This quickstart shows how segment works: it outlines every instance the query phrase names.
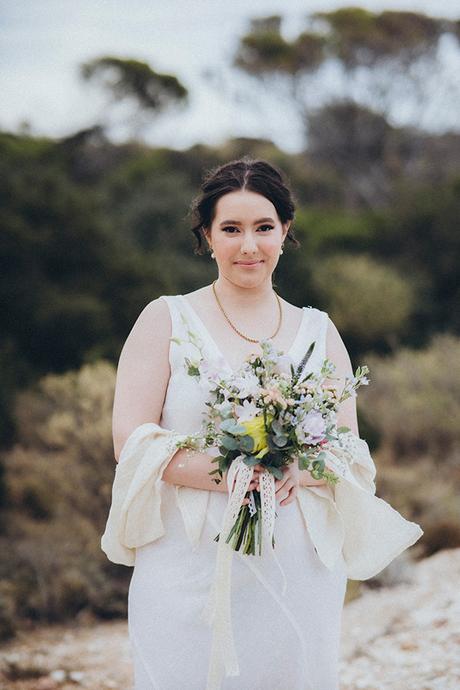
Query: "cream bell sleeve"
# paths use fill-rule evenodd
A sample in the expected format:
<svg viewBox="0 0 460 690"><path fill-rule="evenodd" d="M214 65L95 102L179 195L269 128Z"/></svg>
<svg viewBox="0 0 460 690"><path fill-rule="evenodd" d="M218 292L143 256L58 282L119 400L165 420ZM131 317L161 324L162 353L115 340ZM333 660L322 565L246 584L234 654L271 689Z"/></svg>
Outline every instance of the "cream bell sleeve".
<svg viewBox="0 0 460 690"><path fill-rule="evenodd" d="M375 483L376 467L370 454L367 442L350 431L341 436L341 445L331 445L326 451L325 464L341 478L334 487L326 486L299 487L298 499L306 525L319 557L328 568L332 569L342 551L347 566L348 579L365 580L376 575L404 550L413 544L423 535L423 531L418 524L407 520L386 502L375 495Z"/></svg>
<svg viewBox="0 0 460 690"><path fill-rule="evenodd" d="M184 440L188 435L165 429L154 423L146 423L137 427L127 439L122 449L116 469L112 489L112 501L104 533L101 538L101 547L109 560L115 563L131 566L135 564L135 549L155 540L164 535L165 531L161 515L161 494L160 479L165 468L177 450L176 444L178 440ZM187 492L188 487L176 487L176 499L183 516L186 531L192 545L197 545L206 509L209 492L192 490Z"/></svg>

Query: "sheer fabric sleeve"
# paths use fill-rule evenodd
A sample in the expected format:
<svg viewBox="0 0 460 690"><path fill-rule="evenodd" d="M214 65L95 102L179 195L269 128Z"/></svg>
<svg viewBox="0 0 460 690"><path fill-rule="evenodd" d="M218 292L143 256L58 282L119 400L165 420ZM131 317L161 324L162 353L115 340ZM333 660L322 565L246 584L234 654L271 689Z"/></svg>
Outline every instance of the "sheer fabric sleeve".
<svg viewBox="0 0 460 690"><path fill-rule="evenodd" d="M339 475L339 481L335 486L299 487L298 499L307 527L320 559L329 569L334 566L341 552L347 565L347 574L350 579L365 580L377 574L404 550L413 544L423 535L423 531L418 524L407 520L387 502L375 495L376 488L375 484L376 468L366 441L348 431L343 437L342 445L331 446L326 452L325 462L328 467Z"/></svg>
<svg viewBox="0 0 460 690"><path fill-rule="evenodd" d="M101 548L111 562L132 566L135 562L135 549L164 536L165 531L161 515L161 493L159 481L165 468L177 450L176 441L184 439L186 435L165 429L154 423L146 423L137 427L126 440L117 463L112 489L112 500L104 533L101 538Z"/></svg>

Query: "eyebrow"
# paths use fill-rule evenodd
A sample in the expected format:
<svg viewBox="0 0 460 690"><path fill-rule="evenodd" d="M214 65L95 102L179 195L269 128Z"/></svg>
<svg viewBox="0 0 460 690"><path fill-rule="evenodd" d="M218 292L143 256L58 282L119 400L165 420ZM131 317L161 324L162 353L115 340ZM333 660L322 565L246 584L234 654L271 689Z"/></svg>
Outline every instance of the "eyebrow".
<svg viewBox="0 0 460 690"><path fill-rule="evenodd" d="M254 222L254 225L258 224L262 222L269 222L274 223L273 219L269 217L264 217L259 219ZM240 225L241 225L241 222L234 220L226 220L222 222L221 221L220 226L222 226L227 224Z"/></svg>

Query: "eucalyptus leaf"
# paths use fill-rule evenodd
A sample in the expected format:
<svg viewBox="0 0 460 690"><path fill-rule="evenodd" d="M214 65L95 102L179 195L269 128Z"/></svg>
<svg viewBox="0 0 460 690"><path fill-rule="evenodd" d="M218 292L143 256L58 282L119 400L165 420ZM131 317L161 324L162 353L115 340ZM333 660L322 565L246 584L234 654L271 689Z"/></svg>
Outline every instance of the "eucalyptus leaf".
<svg viewBox="0 0 460 690"><path fill-rule="evenodd" d="M227 435L223 437L222 441L222 445L228 450L235 450L239 445L238 440L232 436L228 435Z"/></svg>
<svg viewBox="0 0 460 690"><path fill-rule="evenodd" d="M247 435L246 436L242 436L239 440L239 448L244 451L247 452L252 452L252 451L254 447L254 441L252 437Z"/></svg>
<svg viewBox="0 0 460 690"><path fill-rule="evenodd" d="M225 419L220 423L219 428L223 431L227 432L235 425L235 421L232 419Z"/></svg>
<svg viewBox="0 0 460 690"><path fill-rule="evenodd" d="M250 456L245 456L243 460L245 463L247 465L251 467L254 466L259 463L259 459L252 455L248 455Z"/></svg>
<svg viewBox="0 0 460 690"><path fill-rule="evenodd" d="M232 419L225 419L220 423L219 428L223 431L230 434L235 435L245 433L246 429L241 425L240 425Z"/></svg>
<svg viewBox="0 0 460 690"><path fill-rule="evenodd" d="M287 445L288 437L284 435L278 435L273 438L273 441L275 445L279 447L283 447Z"/></svg>
<svg viewBox="0 0 460 690"><path fill-rule="evenodd" d="M276 479L283 479L283 473L281 469L277 467L268 466L267 469L270 473L274 475Z"/></svg>
<svg viewBox="0 0 460 690"><path fill-rule="evenodd" d="M284 430L284 429L280 421L276 419L272 422L271 426L272 430L277 434L283 434Z"/></svg>

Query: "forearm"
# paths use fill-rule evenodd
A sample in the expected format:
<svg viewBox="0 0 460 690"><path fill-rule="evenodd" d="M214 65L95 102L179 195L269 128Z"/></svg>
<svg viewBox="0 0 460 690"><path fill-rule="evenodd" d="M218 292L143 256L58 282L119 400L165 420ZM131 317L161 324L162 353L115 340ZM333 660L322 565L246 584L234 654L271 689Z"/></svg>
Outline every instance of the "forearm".
<svg viewBox="0 0 460 690"><path fill-rule="evenodd" d="M219 473L211 475L208 473L217 468L217 462L212 462L213 457L209 454L183 448L178 450L174 455L163 472L162 479L166 482L174 485L191 487L196 489L216 491L227 493L228 492L225 475L218 484L213 480L220 479Z"/></svg>
<svg viewBox="0 0 460 690"><path fill-rule="evenodd" d="M227 493L228 491L225 476L218 485L213 478L219 478L218 474L211 475L208 473L217 468L217 463L212 462L213 458L211 455L188 449L179 449L174 455L163 472L162 479L166 482L174 485L191 487L203 490L209 490ZM308 470L301 470L299 473L299 482L300 486L321 486L327 483L324 479L320 480L314 479Z"/></svg>

